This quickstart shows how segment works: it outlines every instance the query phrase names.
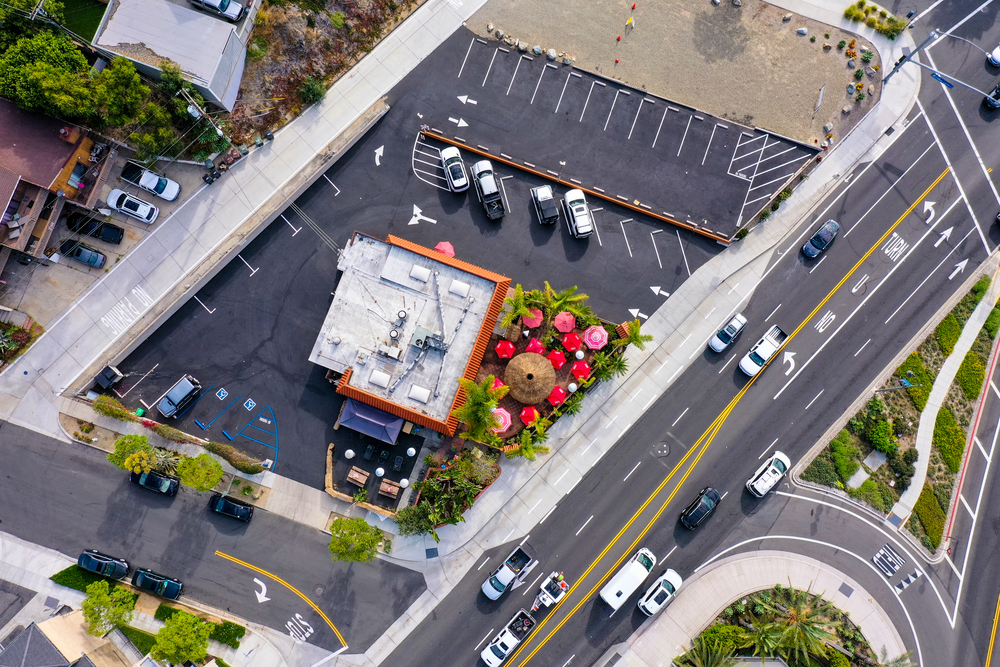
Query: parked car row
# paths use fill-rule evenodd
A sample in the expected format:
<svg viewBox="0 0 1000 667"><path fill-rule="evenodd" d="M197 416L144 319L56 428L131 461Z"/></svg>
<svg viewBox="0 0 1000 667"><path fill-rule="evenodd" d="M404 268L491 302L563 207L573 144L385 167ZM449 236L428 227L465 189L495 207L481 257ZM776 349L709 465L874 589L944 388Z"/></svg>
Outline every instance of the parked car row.
<svg viewBox="0 0 1000 667"><path fill-rule="evenodd" d="M82 569L111 579L122 580L127 576L131 568L128 562L124 559L104 554L96 550L87 550L79 555L77 565ZM162 575L145 568L137 568L131 577L131 584L140 589L163 598L174 600L178 599L183 588L182 582L176 579Z"/></svg>

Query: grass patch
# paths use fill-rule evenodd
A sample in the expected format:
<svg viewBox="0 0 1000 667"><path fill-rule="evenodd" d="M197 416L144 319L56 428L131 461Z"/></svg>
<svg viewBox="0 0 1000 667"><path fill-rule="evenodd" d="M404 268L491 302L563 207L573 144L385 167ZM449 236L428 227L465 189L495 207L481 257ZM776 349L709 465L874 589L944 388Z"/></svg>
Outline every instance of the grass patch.
<svg viewBox="0 0 1000 667"><path fill-rule="evenodd" d="M897 377L906 379L914 385L921 385L912 387L906 390L918 411L922 412L926 405L935 377L932 373L927 370L917 352L912 352L904 363L898 368L896 373ZM907 374L912 372L912 376Z"/></svg>
<svg viewBox="0 0 1000 667"><path fill-rule="evenodd" d="M112 581L101 576L85 570L74 564L50 577L50 579L56 583L85 593L88 586L93 583L104 580Z"/></svg>
<svg viewBox="0 0 1000 667"><path fill-rule="evenodd" d="M891 511L896 499L892 489L885 483L876 481L872 479L867 479L858 489L848 489L848 494L853 498L859 499L868 504L872 507L884 513Z"/></svg>
<svg viewBox="0 0 1000 667"><path fill-rule="evenodd" d="M119 629L145 657L152 649L156 640L154 635L138 629L128 626Z"/></svg>
<svg viewBox="0 0 1000 667"><path fill-rule="evenodd" d="M162 603L158 605L158 606L154 614L155 619L165 622L171 618L176 614L182 612L180 610Z"/></svg>
<svg viewBox="0 0 1000 667"><path fill-rule="evenodd" d="M966 355L956 375L956 382L961 389L966 399L970 401L974 400L979 396L985 380L985 368L983 362L975 351L970 350Z"/></svg>
<svg viewBox="0 0 1000 667"><path fill-rule="evenodd" d="M942 539L945 520L945 514L935 496L932 488L929 484L925 484L915 506L914 511L934 549L940 545Z"/></svg>
<svg viewBox="0 0 1000 667"><path fill-rule="evenodd" d="M963 327L979 303L989 287L991 281L989 276L984 275L977 281L971 289L954 308L952 312L956 317L959 323Z"/></svg>
<svg viewBox="0 0 1000 667"><path fill-rule="evenodd" d="M945 317L935 330L935 337L942 351L946 357L951 354L961 335L962 326L953 311Z"/></svg>
<svg viewBox="0 0 1000 667"><path fill-rule="evenodd" d="M801 478L808 481L827 486L834 487L838 486L839 478L833 461L831 452L824 450L811 462L801 474Z"/></svg>
<svg viewBox="0 0 1000 667"><path fill-rule="evenodd" d="M964 432L958 424L952 411L948 407L943 407L938 411L933 436L933 443L936 447L950 472L957 473L960 468L965 442Z"/></svg>
<svg viewBox="0 0 1000 667"><path fill-rule="evenodd" d="M853 444L850 433L845 429L840 432L837 437L830 444L833 465L840 480L845 483L856 473L860 466L856 459L858 456L858 450Z"/></svg>
<svg viewBox="0 0 1000 667"><path fill-rule="evenodd" d="M109 5L93 0L64 0L65 27L83 38L88 42L92 40Z"/></svg>

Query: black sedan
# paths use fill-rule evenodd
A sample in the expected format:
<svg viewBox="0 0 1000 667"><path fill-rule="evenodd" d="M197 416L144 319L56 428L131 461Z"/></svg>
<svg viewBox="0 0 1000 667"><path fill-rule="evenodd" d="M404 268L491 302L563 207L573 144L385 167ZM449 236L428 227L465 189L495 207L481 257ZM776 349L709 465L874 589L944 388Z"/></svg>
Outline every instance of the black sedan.
<svg viewBox="0 0 1000 667"><path fill-rule="evenodd" d="M183 586L182 582L176 579L164 576L147 569L138 568L132 578L132 585L140 589L155 595L168 599L175 600L180 596Z"/></svg>
<svg viewBox="0 0 1000 667"><path fill-rule="evenodd" d="M143 487L170 496L176 495L180 482L178 478L173 476L153 471L146 473L142 473L130 472L130 481Z"/></svg>
<svg viewBox="0 0 1000 667"><path fill-rule="evenodd" d="M254 510L253 506L238 500L217 493L212 496L209 503L209 509L215 513L237 519L244 522L249 523L252 518Z"/></svg>
<svg viewBox="0 0 1000 667"><path fill-rule="evenodd" d="M721 500L721 496L717 490L711 487L707 487L702 489L697 497L688 507L684 509L680 516L680 522L688 529L694 529L706 520L711 513L715 510Z"/></svg>
<svg viewBox="0 0 1000 667"><path fill-rule="evenodd" d="M810 239L802 248L802 253L808 258L815 258L825 251L833 242L840 230L840 224L833 220L828 220L818 229Z"/></svg>
<svg viewBox="0 0 1000 667"><path fill-rule="evenodd" d="M122 242L124 235L124 230L119 226L94 218L89 215L81 213L72 213L65 218L67 226L71 231L93 237L103 241L117 245Z"/></svg>
<svg viewBox="0 0 1000 667"><path fill-rule="evenodd" d="M128 562L123 559L110 556L102 553L96 550L89 550L82 552L78 559L78 566L83 569L96 574L115 579L120 579L126 576L130 568Z"/></svg>

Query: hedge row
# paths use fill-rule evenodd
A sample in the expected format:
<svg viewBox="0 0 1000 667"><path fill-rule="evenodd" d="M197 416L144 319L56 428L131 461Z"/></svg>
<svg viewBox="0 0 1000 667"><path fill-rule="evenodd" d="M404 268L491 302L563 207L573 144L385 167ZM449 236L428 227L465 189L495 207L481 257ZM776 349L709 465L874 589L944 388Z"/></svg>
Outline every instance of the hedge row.
<svg viewBox="0 0 1000 667"><path fill-rule="evenodd" d="M952 311L955 315L960 326L964 326L975 309L984 296L990 285L991 280L989 276L984 275L977 281L971 289L955 307Z"/></svg>
<svg viewBox="0 0 1000 667"><path fill-rule="evenodd" d="M240 643L246 632L246 628L240 625L225 620L220 623L212 623L207 621L212 627L210 638L234 648L239 648ZM158 620L165 622L177 613L186 613L179 609L161 603L157 608L154 617Z"/></svg>
<svg viewBox="0 0 1000 667"><path fill-rule="evenodd" d="M945 514L934 495L933 488L926 482L915 506L914 511L935 550L940 545L943 535L945 519Z"/></svg>
<svg viewBox="0 0 1000 667"><path fill-rule="evenodd" d="M229 445L215 442L209 442L203 445L208 451L222 457L226 460L235 468L245 474L251 475L263 472L265 468L252 458L240 451Z"/></svg>
<svg viewBox="0 0 1000 667"><path fill-rule="evenodd" d="M937 448L948 467L949 471L957 473L960 469L965 443L964 433L958 424L950 408L942 407L938 412L933 434L933 444Z"/></svg>
<svg viewBox="0 0 1000 667"><path fill-rule="evenodd" d="M985 379L985 366L978 354L971 350L966 355L956 375L956 381L967 400L972 401L978 397L982 389Z"/></svg>
<svg viewBox="0 0 1000 667"><path fill-rule="evenodd" d="M916 408L920 412L924 411L935 377L926 368L917 352L912 352L903 364L897 369L896 374L899 378L905 378L916 386L910 387L907 391ZM909 371L913 376L907 375ZM997 322L1000 324L1000 317Z"/></svg>
<svg viewBox="0 0 1000 667"><path fill-rule="evenodd" d="M962 326L953 312L945 317L935 330L935 337L941 349L946 357L951 354L961 335Z"/></svg>
<svg viewBox="0 0 1000 667"><path fill-rule="evenodd" d="M1000 306L995 306L989 315L984 325L984 327L991 339L995 339L1000 329Z"/></svg>

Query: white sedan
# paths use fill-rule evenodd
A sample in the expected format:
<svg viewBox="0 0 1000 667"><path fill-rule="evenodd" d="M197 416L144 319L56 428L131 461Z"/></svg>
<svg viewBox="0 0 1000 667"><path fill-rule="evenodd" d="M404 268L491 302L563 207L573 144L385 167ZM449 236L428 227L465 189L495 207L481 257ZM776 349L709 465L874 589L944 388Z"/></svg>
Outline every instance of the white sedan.
<svg viewBox="0 0 1000 667"><path fill-rule="evenodd" d="M682 579L673 569L667 569L650 587L638 603L638 608L648 616L652 616L665 607L676 594L682 583Z"/></svg>
<svg viewBox="0 0 1000 667"><path fill-rule="evenodd" d="M107 200L108 206L140 221L149 224L154 223L157 218L159 211L158 207L143 200L137 198L119 189L113 189L109 194Z"/></svg>
<svg viewBox="0 0 1000 667"><path fill-rule="evenodd" d="M469 183L459 149L452 146L442 149L441 154L442 161L446 176L450 187L453 192L461 192L468 189Z"/></svg>

